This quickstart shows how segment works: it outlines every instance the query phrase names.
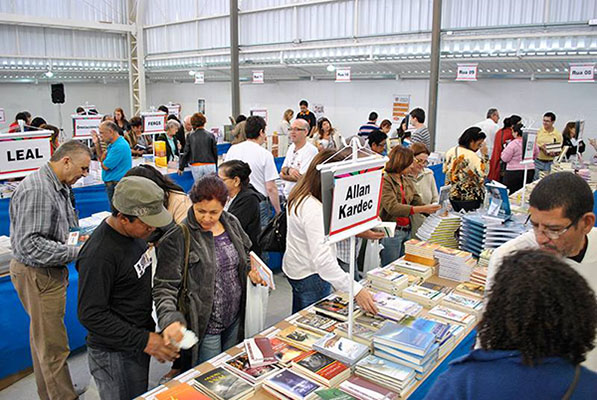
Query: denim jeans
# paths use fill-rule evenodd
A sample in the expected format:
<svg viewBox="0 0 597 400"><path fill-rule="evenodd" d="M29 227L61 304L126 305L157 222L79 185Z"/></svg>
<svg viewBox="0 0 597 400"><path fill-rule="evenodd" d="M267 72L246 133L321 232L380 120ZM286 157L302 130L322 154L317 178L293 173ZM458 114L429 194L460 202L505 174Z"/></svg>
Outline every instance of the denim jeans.
<svg viewBox="0 0 597 400"><path fill-rule="evenodd" d="M401 230L397 228L393 237L381 239L381 243L383 247L380 254L381 258L381 265L382 267L387 265L404 255L404 243L409 240L410 236L410 230Z"/></svg>
<svg viewBox="0 0 597 400"><path fill-rule="evenodd" d="M539 179L540 171L544 171L551 172L551 167L553 163L553 161L544 161L537 159L534 160L535 168L535 175L533 179L535 181Z"/></svg>
<svg viewBox="0 0 597 400"><path fill-rule="evenodd" d="M149 355L142 352L138 353L126 352L111 352L92 347L88 347L88 360L90 371L96 383L98 390L101 399L120 400L129 400L137 397L148 391L148 378L150 359Z"/></svg>
<svg viewBox="0 0 597 400"><path fill-rule="evenodd" d="M111 209L112 207L112 200L115 189L115 187L118 183L118 181L106 181L108 182L103 182L105 183L106 191L110 205Z"/></svg>
<svg viewBox="0 0 597 400"><path fill-rule="evenodd" d="M270 198L266 198L266 199L260 202L260 223L262 231L267 224L273 219L273 208L269 199ZM269 253L262 250L261 258L264 263L268 264L269 260Z"/></svg>
<svg viewBox="0 0 597 400"><path fill-rule="evenodd" d="M287 278L292 288L292 313L295 313L318 301L332 293L332 288L329 282L325 281L316 273L305 278L298 280Z"/></svg>
<svg viewBox="0 0 597 400"><path fill-rule="evenodd" d="M239 317L232 324L218 335L206 334L201 341L199 349L199 356L198 365L216 356L239 343L238 338L240 323Z"/></svg>
<svg viewBox="0 0 597 400"><path fill-rule="evenodd" d="M216 164L205 164L207 165L190 166L190 167L194 182L197 182L200 178L204 176L212 173L216 173Z"/></svg>

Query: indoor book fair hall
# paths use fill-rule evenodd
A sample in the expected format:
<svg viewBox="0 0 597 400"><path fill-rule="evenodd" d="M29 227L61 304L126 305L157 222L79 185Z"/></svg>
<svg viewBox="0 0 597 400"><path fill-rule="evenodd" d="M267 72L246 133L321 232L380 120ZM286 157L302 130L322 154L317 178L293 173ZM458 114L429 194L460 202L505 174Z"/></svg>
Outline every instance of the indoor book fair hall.
<svg viewBox="0 0 597 400"><path fill-rule="evenodd" d="M597 395L597 6L596 0L5 0L0 4L0 399L39 400L480 400L594 400Z"/></svg>

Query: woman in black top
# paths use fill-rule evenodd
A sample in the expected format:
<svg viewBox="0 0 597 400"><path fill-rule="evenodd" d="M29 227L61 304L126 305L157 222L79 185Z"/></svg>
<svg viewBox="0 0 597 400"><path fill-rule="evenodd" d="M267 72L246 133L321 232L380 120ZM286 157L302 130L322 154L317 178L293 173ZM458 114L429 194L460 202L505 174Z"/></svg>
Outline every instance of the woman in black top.
<svg viewBox="0 0 597 400"><path fill-rule="evenodd" d="M195 182L205 175L216 172L216 166L218 157L217 152L217 142L213 134L205 130L206 118L202 113L195 113L191 118L191 124L194 130L191 134L187 137L183 152L179 160L179 169L178 173L181 175L186 166L190 164L193 177Z"/></svg>
<svg viewBox="0 0 597 400"><path fill-rule="evenodd" d="M568 149L566 153L566 159L570 161L570 158L578 153L582 155L585 150L585 143L581 140L577 140L576 122L568 122L565 127L562 133L563 139L562 147L568 146Z"/></svg>
<svg viewBox="0 0 597 400"><path fill-rule="evenodd" d="M258 243L258 239L261 232L260 219L260 202L266 198L249 184L249 177L251 173L250 166L245 162L238 160L231 160L220 165L218 172L219 177L223 180L228 189L229 195L225 209L238 218L244 231L249 237L252 243L251 250L261 256L261 250Z"/></svg>

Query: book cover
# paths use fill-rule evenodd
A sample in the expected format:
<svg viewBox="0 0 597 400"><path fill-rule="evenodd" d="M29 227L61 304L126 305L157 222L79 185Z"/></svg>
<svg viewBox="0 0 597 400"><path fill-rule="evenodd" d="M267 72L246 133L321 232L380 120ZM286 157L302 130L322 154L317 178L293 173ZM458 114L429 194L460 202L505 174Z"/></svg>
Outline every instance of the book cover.
<svg viewBox="0 0 597 400"><path fill-rule="evenodd" d="M379 292L374 294L373 298L376 304L380 309L382 315L389 313L403 315L411 315L416 316L421 312L423 307L415 302L408 300L382 292Z"/></svg>
<svg viewBox="0 0 597 400"><path fill-rule="evenodd" d="M188 384L186 383L181 383L174 387L163 392L156 394L155 397L156 400L210 400L209 398Z"/></svg>
<svg viewBox="0 0 597 400"><path fill-rule="evenodd" d="M311 332L294 326L291 326L278 333L279 338L288 342L305 351L309 351L312 347L315 342L321 338L317 335Z"/></svg>
<svg viewBox="0 0 597 400"><path fill-rule="evenodd" d="M387 324L374 334L374 342L379 341L397 349L402 349L417 355L424 356L435 342L435 335L406 326L400 325L389 321Z"/></svg>
<svg viewBox="0 0 597 400"><path fill-rule="evenodd" d="M291 396L298 399L305 399L310 396L314 392L322 388L321 386L308 379L303 377L296 373L289 370L282 370L282 371L274 375L266 380L266 385L273 387L273 388Z"/></svg>
<svg viewBox="0 0 597 400"><path fill-rule="evenodd" d="M359 324L372 329L373 330L377 330L383 326L386 322L388 320L379 316L368 314L362 314L355 318L354 321Z"/></svg>
<svg viewBox="0 0 597 400"><path fill-rule="evenodd" d="M321 376L325 381L330 381L337 377L340 374L348 370L348 367L340 362L316 351L311 351L294 360L294 363L316 375Z"/></svg>
<svg viewBox="0 0 597 400"><path fill-rule="evenodd" d="M400 382L405 382L414 376L414 370L403 365L389 361L373 355L370 355L360 361L356 364L357 369L362 368L384 377Z"/></svg>
<svg viewBox="0 0 597 400"><path fill-rule="evenodd" d="M235 398L237 396L241 396L252 391L253 387L239 377L228 371L222 367L219 367L196 378L193 379L198 385L204 388L209 392L221 399L228 400Z"/></svg>
<svg viewBox="0 0 597 400"><path fill-rule="evenodd" d="M452 309L444 306L439 305L429 310L429 316L433 316L455 322L462 323L468 326L475 321L475 316L471 314L465 312Z"/></svg>
<svg viewBox="0 0 597 400"><path fill-rule="evenodd" d="M270 342L268 338L250 338L245 340L245 349L248 356L250 362L252 366L256 366L258 364L269 363L273 363L277 362L275 355Z"/></svg>
<svg viewBox="0 0 597 400"><path fill-rule="evenodd" d="M395 400L399 399L398 393L385 388L370 381L357 376L353 376L340 385L340 389L346 391L350 394L357 397L358 399L367 400Z"/></svg>
<svg viewBox="0 0 597 400"><path fill-rule="evenodd" d="M284 364L288 364L292 361L297 357L305 352L283 341L278 338L269 338L270 342L276 358L280 363Z"/></svg>
<svg viewBox="0 0 597 400"><path fill-rule="evenodd" d="M226 360L226 365L233 369L238 371L242 374L246 376L249 380L254 382L259 380L271 373L280 369L275 365L269 365L254 367L250 366L249 359L246 353L241 353L241 354L227 361Z"/></svg>
<svg viewBox="0 0 597 400"><path fill-rule="evenodd" d="M321 313L344 320L348 319L349 310L348 308L349 302L344 300L340 297L335 297L331 299L324 299L315 304L314 308L316 312ZM355 312L356 315L356 309Z"/></svg>
<svg viewBox="0 0 597 400"><path fill-rule="evenodd" d="M331 318L324 316L310 313L300 317L295 321L298 326L307 329L313 330L315 331L332 332L335 328L337 321Z"/></svg>
<svg viewBox="0 0 597 400"><path fill-rule="evenodd" d="M406 326L425 332L433 334L436 338L436 341L441 341L448 333L450 328L449 324L431 320L423 318L415 318L409 316L400 321L400 324Z"/></svg>
<svg viewBox="0 0 597 400"><path fill-rule="evenodd" d="M337 388L329 388L331 389L319 390L314 393L321 399L324 400L357 400L355 398Z"/></svg>
<svg viewBox="0 0 597 400"><path fill-rule="evenodd" d="M258 255L252 251L249 253L251 268L257 270L262 279L267 283L267 286L273 290L275 290L275 284L273 272L271 270L261 259Z"/></svg>
<svg viewBox="0 0 597 400"><path fill-rule="evenodd" d="M332 354L344 360L350 360L352 363L368 352L369 348L364 345L332 333L330 333L317 341L313 346L314 349Z"/></svg>

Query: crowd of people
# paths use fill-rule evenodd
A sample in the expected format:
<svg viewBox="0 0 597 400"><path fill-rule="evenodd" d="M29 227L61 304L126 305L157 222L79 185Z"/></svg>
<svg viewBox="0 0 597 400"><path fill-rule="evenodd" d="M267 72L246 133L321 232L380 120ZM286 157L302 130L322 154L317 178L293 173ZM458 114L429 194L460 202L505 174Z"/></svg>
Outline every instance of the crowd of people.
<svg viewBox="0 0 597 400"><path fill-rule="evenodd" d="M100 124L92 149L77 140L66 141L55 150L48 164L25 178L15 191L10 206L11 240L14 258L10 266L11 278L31 321L31 348L39 398L74 399L79 396L72 383L66 361L69 353L64 320L68 264L74 260L79 274L78 317L86 329L89 366L102 398L131 399L147 391L150 358L174 362L166 380L205 361L243 340L247 283L266 285L248 259L251 250L267 259L259 244L259 235L275 216L284 214L287 221L286 246L281 267L292 289L293 313L338 290L347 292L352 285L357 303L367 313L378 313L371 292L345 270L352 255L345 252L346 243L331 245L324 242L320 163L345 159L351 152L328 118L317 119L304 99L294 121L292 109L285 112L282 124L291 143L279 173L272 154L265 147L267 123L259 116L236 118L236 139L219 166L215 138L206 128L207 117L199 112L183 119L169 118L162 139L167 140L168 158L178 156L180 174L189 165L195 182L189 194L149 164L131 168L131 158L152 147L137 116L127 121L121 108ZM554 173L541 180L530 195L529 219L533 229L496 250L489 265L486 312L480 322L478 349L457 362L440 378L429 395L433 398L481 398L489 390L496 397L515 397L526 385L532 399L547 391L561 397L574 377L576 394L591 394L597 379L597 352L594 347L597 312L594 293L597 288L597 234L592 193L586 182L572 173ZM393 238L371 230L359 235L361 243L380 239L382 244L378 265L384 266L404 255L404 242L414 236L426 217L440 208L434 175L428 167L431 134L425 124L425 111L416 107L393 134L391 120L379 120L375 111L353 135L373 154L388 156L382 185L380 220L397 223ZM489 109L487 119L461 133L457 145L446 152L444 168L454 210L474 210L482 206L486 178L495 176L513 190L522 183L521 171L523 127L519 116L506 117L503 128L498 130L499 110ZM68 235L78 224L69 186L88 173L91 158L99 160L111 207L111 216L101 223L82 247L67 244ZM553 125L556 116L546 112L537 140L535 170L548 170L553 159L545 144L565 140ZM192 330L200 341L189 350L179 350L184 328ZM497 369L512 377L497 383L493 377ZM569 143L575 138L573 127L565 129ZM159 332L151 315L155 303ZM282 196L275 182L280 178L284 183ZM388 146L394 136L400 144Z"/></svg>

